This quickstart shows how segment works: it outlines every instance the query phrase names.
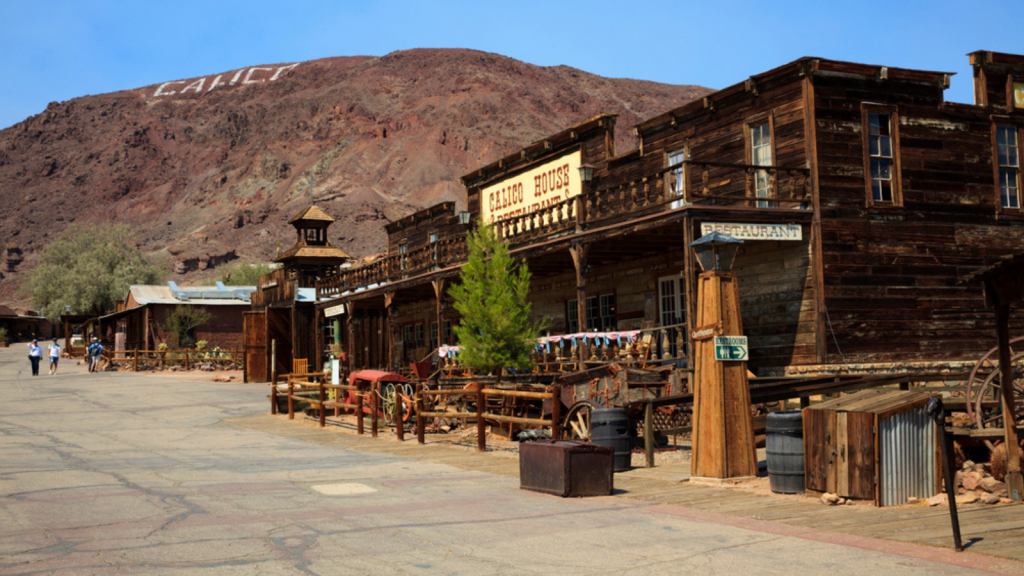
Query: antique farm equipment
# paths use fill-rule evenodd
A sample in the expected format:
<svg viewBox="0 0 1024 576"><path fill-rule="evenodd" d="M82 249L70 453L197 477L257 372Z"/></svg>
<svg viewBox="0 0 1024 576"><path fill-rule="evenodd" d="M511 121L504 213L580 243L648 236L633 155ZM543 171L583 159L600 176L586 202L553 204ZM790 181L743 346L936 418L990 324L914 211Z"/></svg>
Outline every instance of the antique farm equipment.
<svg viewBox="0 0 1024 576"><path fill-rule="evenodd" d="M978 428L1002 428L1004 424L1000 399L1001 387L1001 373L997 346L991 349L976 362L969 375L966 387L966 410L969 420ZM1019 421L1024 415L1024 352L1019 347L1015 352L1014 348L1024 341L1024 336L1009 340L1013 378L1012 386L1016 396L1015 405L1015 421ZM984 439L985 442L991 450L995 445L990 439Z"/></svg>
<svg viewBox="0 0 1024 576"><path fill-rule="evenodd" d="M874 389L823 402L803 410L804 459L806 489L834 493L842 497L872 500L879 506L904 504L909 497L928 498L938 491L936 424L925 412L930 395L922 392Z"/></svg>
<svg viewBox="0 0 1024 576"><path fill-rule="evenodd" d="M613 494L613 448L574 441L552 440L543 440L520 444L520 488L567 497L606 496Z"/></svg>

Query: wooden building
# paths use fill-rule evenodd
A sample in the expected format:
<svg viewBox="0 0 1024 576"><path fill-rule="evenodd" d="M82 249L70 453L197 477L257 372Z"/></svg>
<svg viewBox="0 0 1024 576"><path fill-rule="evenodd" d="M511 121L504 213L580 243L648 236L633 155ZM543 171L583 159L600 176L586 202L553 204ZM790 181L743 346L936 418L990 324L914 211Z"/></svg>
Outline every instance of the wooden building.
<svg viewBox="0 0 1024 576"><path fill-rule="evenodd" d="M532 313L547 320L551 336L590 334L589 343L608 341L639 330L652 361L682 363L690 352L685 336L693 325L697 268L687 244L713 229L745 240L733 269L739 276L744 333L750 338L750 368L762 374L931 368L972 362L992 346L992 319L979 289L958 284L956 279L1024 246L1024 213L1021 196L1021 140L1024 135L1024 57L987 52L971 53L977 102L973 105L944 102L950 74L803 57L635 125L639 147L619 154L614 148L615 115L601 115L555 134L464 176L469 213L456 214L453 205L438 205L388 225L389 251L372 262L317 282L319 308L344 306L348 311L346 341L353 367L392 367L425 351L452 344L450 326L458 320L444 293L465 260L465 233L476 220L491 221L533 272Z"/></svg>
<svg viewBox="0 0 1024 576"><path fill-rule="evenodd" d="M327 239L328 228L335 220L316 206L312 204L288 221L296 230L296 242L291 248L275 260L282 267L261 277L256 291L253 295L251 309L245 316L246 382L269 381L272 370L277 374L291 373L294 359L306 359L310 367L318 369L322 366L323 355L316 352L323 349L324 330L318 329L315 282L335 276L350 258L344 251L331 245Z"/></svg>
<svg viewBox="0 0 1024 576"><path fill-rule="evenodd" d="M234 350L241 349L243 343L242 330L243 314L250 305L250 297L256 287L226 286L218 281L215 286L179 287L172 281L165 285L134 285L130 287L122 307L119 302L120 310L95 319L96 329L91 333L99 335L105 346L112 347L117 345L120 333L124 350L156 350L159 345L165 343L173 349L179 346L177 335L169 332L165 327L167 318L178 306L201 306L212 316L210 321L195 328L189 336L192 342L207 341L209 350L217 347Z"/></svg>

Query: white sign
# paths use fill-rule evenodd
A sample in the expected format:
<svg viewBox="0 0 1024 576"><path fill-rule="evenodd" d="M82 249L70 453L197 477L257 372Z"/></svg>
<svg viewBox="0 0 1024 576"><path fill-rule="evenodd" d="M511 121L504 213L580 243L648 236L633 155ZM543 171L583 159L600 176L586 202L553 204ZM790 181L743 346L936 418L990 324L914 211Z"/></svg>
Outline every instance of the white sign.
<svg viewBox="0 0 1024 576"><path fill-rule="evenodd" d="M715 359L718 361L746 361L748 358L747 336L716 336L714 339Z"/></svg>
<svg viewBox="0 0 1024 576"><path fill-rule="evenodd" d="M798 224L761 224L739 223L701 223L701 236L706 235L714 231L742 240L766 240L789 241L802 241L802 227Z"/></svg>
<svg viewBox="0 0 1024 576"><path fill-rule="evenodd" d="M289 64L289 65L274 67L258 67L244 68L237 71L228 82L221 81L226 75L221 73L212 79L207 88L206 77L190 80L186 80L165 82L158 87L152 96L156 97L177 95L182 96L191 91L197 94L211 91L222 86L234 86L238 84L255 84L278 80L283 73L297 67L299 63ZM177 86L187 84L186 86Z"/></svg>
<svg viewBox="0 0 1024 576"><path fill-rule="evenodd" d="M324 311L325 317L332 317L341 315L345 313L345 307L344 303L339 305L323 309Z"/></svg>
<svg viewBox="0 0 1024 576"><path fill-rule="evenodd" d="M579 177L579 168L581 164L581 152L577 151L482 189L480 196L480 214L483 222L493 222L538 211L546 207L571 198L580 194L582 189Z"/></svg>
<svg viewBox="0 0 1024 576"><path fill-rule="evenodd" d="M340 361L337 359L331 359L331 381L332 385L340 385Z"/></svg>

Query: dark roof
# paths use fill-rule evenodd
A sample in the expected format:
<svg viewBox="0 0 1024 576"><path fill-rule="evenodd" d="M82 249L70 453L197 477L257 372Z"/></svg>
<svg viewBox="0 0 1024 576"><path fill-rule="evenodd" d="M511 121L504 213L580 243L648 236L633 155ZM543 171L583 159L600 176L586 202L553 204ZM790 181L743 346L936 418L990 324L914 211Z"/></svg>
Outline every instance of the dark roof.
<svg viewBox="0 0 1024 576"><path fill-rule="evenodd" d="M978 283L995 278L1003 274L1015 271L1024 268L1024 254L1018 254L1005 256L996 263L988 267L980 269L961 277L958 281L959 284L969 284Z"/></svg>
<svg viewBox="0 0 1024 576"><path fill-rule="evenodd" d="M339 248L330 245L322 246L313 246L297 244L273 261L278 262L282 262L287 259L296 258L329 258L350 259L351 257L345 252Z"/></svg>

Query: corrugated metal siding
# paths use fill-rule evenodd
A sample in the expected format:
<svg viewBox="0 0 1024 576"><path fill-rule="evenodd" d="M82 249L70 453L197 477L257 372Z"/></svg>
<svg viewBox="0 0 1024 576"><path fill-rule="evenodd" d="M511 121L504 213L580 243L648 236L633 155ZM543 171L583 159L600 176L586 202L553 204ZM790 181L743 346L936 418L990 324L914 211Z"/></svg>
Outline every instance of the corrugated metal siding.
<svg viewBox="0 0 1024 576"><path fill-rule="evenodd" d="M926 415L924 406L893 415L879 421L878 441L880 464L880 506L886 506L904 504L909 497L926 498L934 495L936 487L936 464L935 459L936 437L935 422Z"/></svg>

